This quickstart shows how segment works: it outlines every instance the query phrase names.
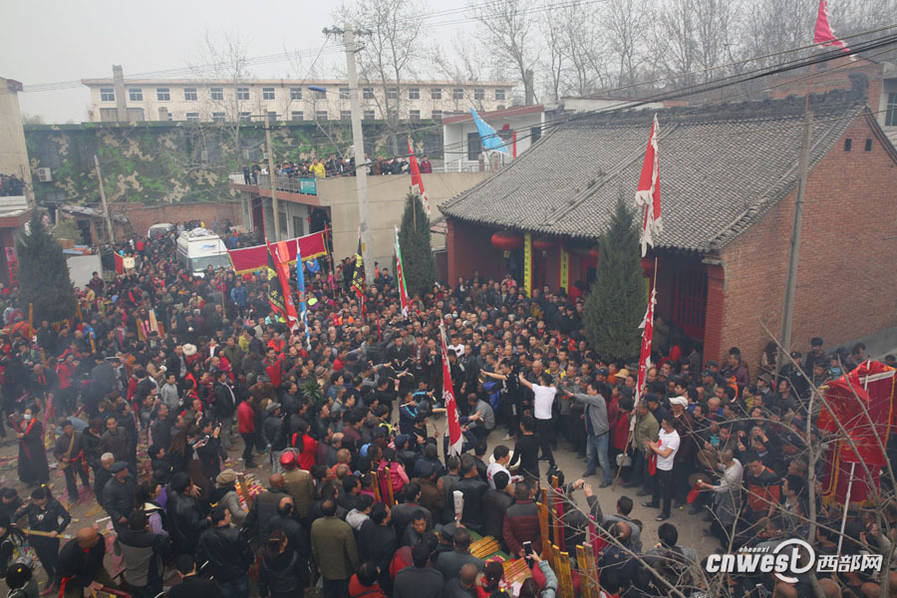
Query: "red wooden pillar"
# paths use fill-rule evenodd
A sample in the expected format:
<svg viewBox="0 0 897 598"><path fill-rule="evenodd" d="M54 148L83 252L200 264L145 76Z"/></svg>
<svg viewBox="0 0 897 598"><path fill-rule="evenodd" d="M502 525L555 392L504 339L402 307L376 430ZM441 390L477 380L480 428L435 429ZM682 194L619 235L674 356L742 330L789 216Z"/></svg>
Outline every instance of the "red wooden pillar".
<svg viewBox="0 0 897 598"><path fill-rule="evenodd" d="M455 225L451 218L446 220L446 225L447 273L447 281L449 288L456 284L458 273L456 235Z"/></svg>
<svg viewBox="0 0 897 598"><path fill-rule="evenodd" d="M719 360L721 352L722 332L725 298L725 273L722 265L707 265L707 292L703 358L705 363L709 360Z"/></svg>

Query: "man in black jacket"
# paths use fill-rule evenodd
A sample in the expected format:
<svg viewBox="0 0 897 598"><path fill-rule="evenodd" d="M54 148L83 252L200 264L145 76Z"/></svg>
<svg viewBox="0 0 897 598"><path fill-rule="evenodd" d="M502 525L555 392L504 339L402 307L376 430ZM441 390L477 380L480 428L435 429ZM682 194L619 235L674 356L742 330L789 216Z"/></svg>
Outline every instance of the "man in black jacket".
<svg viewBox="0 0 897 598"><path fill-rule="evenodd" d="M156 534L149 528L147 516L143 510L134 510L128 518L128 525L120 528L116 540L117 546L123 555L124 577L129 586L130 592L137 598L152 598L162 591L163 560L168 553L169 539L167 533Z"/></svg>
<svg viewBox="0 0 897 598"><path fill-rule="evenodd" d="M445 583L445 579L442 573L436 569L428 566L430 558L430 550L427 543L422 542L412 548L412 556L413 566L401 570L396 576L393 588L393 598L441 598Z"/></svg>
<svg viewBox="0 0 897 598"><path fill-rule="evenodd" d="M510 476L505 471L499 471L493 475L494 489L490 488L483 494L482 505L482 514L484 525L484 534L502 541L503 535L503 523L506 510L514 503L511 493L514 487L509 485Z"/></svg>
<svg viewBox="0 0 897 598"><path fill-rule="evenodd" d="M221 504L211 510L211 519L214 526L203 531L199 539L198 554L209 561L214 578L221 588L223 593L230 598L249 598L249 565L254 561L254 555L248 543L232 525L230 511Z"/></svg>
<svg viewBox="0 0 897 598"><path fill-rule="evenodd" d="M82 598L84 589L98 590L104 586L115 587L114 583L102 565L105 553L105 542L102 535L97 532L94 527L86 527L77 531L76 538L71 540L64 545L59 555L57 574L64 598Z"/></svg>
<svg viewBox="0 0 897 598"><path fill-rule="evenodd" d="M236 406L236 398L233 389L229 383L228 373L224 370L217 372L216 381L213 390L213 396L214 400L213 405L215 415L221 424L221 441L223 446L228 450L233 450L233 444L232 434L233 422Z"/></svg>
<svg viewBox="0 0 897 598"><path fill-rule="evenodd" d="M204 517L196 497L199 493L198 489L192 483L187 473L179 472L172 476L170 487L171 491L166 506L171 537L176 554L194 554L200 533L209 525L208 519Z"/></svg>
<svg viewBox="0 0 897 598"><path fill-rule="evenodd" d="M461 461L462 465L461 470L462 478L453 486L453 490L460 491L464 494L464 508L461 521L467 527L479 533L483 532L483 522L482 499L486 491L489 487L487 483L480 478L476 465L475 459L469 455L463 455Z"/></svg>
<svg viewBox="0 0 897 598"><path fill-rule="evenodd" d="M129 517L135 506L136 487L129 477L128 465L125 461L114 462L110 469L112 477L105 485L102 496L102 504L111 518L116 530L127 523Z"/></svg>
<svg viewBox="0 0 897 598"><path fill-rule="evenodd" d="M276 513L281 499L287 496L284 476L280 474L274 474L269 477L269 489L259 494L251 506L243 527L250 532L256 532L260 547L266 542L271 529L271 522Z"/></svg>
<svg viewBox="0 0 897 598"><path fill-rule="evenodd" d="M193 555L189 554L182 554L176 560L176 567L182 579L182 583L173 586L168 592L169 598L225 598L220 589L212 580L198 576L195 561Z"/></svg>

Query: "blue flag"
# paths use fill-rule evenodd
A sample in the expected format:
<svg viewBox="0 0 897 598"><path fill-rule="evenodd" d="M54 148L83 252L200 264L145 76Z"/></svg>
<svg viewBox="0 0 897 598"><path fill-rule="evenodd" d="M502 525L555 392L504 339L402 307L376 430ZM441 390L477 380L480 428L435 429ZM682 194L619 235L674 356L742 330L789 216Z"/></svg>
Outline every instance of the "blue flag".
<svg viewBox="0 0 897 598"><path fill-rule="evenodd" d="M504 141L496 132L493 127L484 121L478 114L475 109L471 109L471 114L481 139L483 149L489 151L499 151L507 154L508 151Z"/></svg>
<svg viewBox="0 0 897 598"><path fill-rule="evenodd" d="M318 273L320 270L320 265L317 259L313 258L307 262L306 266L311 273Z"/></svg>
<svg viewBox="0 0 897 598"><path fill-rule="evenodd" d="M307 312L307 303L305 295L305 290L304 271L300 246L297 238L296 244L297 248L296 259L297 290L299 294L300 300L299 306L300 308L300 318L303 323L305 329L306 343L308 349L311 349L310 340L310 333L308 325Z"/></svg>

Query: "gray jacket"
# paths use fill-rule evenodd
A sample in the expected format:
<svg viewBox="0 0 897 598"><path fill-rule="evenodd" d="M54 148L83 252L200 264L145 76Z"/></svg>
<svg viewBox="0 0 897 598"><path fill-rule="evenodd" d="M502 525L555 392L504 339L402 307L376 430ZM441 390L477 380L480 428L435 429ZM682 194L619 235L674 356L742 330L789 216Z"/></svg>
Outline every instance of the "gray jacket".
<svg viewBox="0 0 897 598"><path fill-rule="evenodd" d="M572 395L575 400L584 404L586 408L586 414L590 417L592 425L592 433L595 435L601 435L609 432L609 426L606 402L602 395L590 395L583 393L576 393Z"/></svg>

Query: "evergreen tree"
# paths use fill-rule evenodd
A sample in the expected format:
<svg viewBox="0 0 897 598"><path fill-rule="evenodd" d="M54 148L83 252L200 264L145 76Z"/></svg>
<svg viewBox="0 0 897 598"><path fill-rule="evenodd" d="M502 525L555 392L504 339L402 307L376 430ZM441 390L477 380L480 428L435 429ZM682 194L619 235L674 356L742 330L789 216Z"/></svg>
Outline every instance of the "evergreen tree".
<svg viewBox="0 0 897 598"><path fill-rule="evenodd" d="M404 272L409 296L422 295L432 289L435 279L435 267L431 250L430 237L430 223L423 206L420 194L409 193L406 197L406 204L399 233L399 240L403 260Z"/></svg>
<svg viewBox="0 0 897 598"><path fill-rule="evenodd" d="M609 227L599 240L600 253L595 279L584 306L584 325L587 338L595 351L606 360L627 360L638 356L640 345L640 324L644 316L647 298L647 283L642 272L640 257L639 232L632 213L619 198Z"/></svg>
<svg viewBox="0 0 897 598"><path fill-rule="evenodd" d="M76 311L76 300L66 261L61 247L44 225L39 214L35 211L32 216L28 233L21 235L17 249L19 262L18 281L20 292L21 306L27 311L29 304L33 304L35 325L45 319L51 322L57 322L74 316Z"/></svg>

